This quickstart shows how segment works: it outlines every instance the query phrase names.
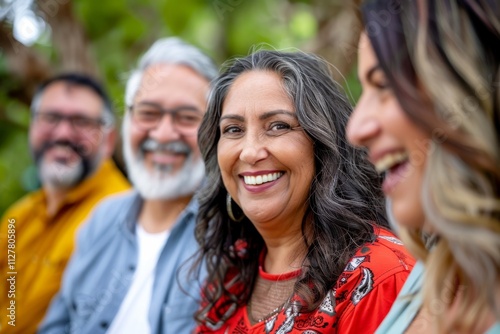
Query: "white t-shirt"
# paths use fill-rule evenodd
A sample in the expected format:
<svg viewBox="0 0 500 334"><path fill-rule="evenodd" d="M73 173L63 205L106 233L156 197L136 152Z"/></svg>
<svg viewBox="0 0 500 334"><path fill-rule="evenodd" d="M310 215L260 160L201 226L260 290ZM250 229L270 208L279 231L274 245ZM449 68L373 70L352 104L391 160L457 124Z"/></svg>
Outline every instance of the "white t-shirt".
<svg viewBox="0 0 500 334"><path fill-rule="evenodd" d="M148 317L155 275L155 270L159 256L169 235L169 231L152 234L147 232L137 223L136 230L139 251L137 267L133 277L131 285L116 315L106 334L148 334L152 332L148 321Z"/></svg>

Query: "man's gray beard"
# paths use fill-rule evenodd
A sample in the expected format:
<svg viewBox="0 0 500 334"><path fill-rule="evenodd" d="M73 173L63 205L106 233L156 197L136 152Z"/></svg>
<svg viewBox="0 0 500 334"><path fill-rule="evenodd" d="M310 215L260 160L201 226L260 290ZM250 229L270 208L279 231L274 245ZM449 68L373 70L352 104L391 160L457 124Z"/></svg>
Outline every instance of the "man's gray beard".
<svg viewBox="0 0 500 334"><path fill-rule="evenodd" d="M76 163L68 164L60 163L55 161L53 162L46 162L43 157L38 167L41 183L55 189L64 189L73 187L81 181L84 172L84 168L83 163L81 159Z"/></svg>
<svg viewBox="0 0 500 334"><path fill-rule="evenodd" d="M197 189L200 185L205 175L205 169L203 161L200 157L195 159L193 154L189 154L183 167L176 173L172 175L172 166L154 166L154 171L149 171L144 164L144 157L140 149L137 155L133 153L130 140L130 118L126 116L124 120L123 129L123 138L124 156L129 179L142 197L146 199L155 199L170 200L194 194Z"/></svg>
<svg viewBox="0 0 500 334"><path fill-rule="evenodd" d="M43 186L55 189L68 189L76 186L93 174L100 165L104 157L104 150L100 147L94 156L84 154L84 147L76 143L65 140L56 140L54 141L46 141L36 149L32 146L29 147L37 168L39 177ZM48 162L45 158L48 149L59 145L65 146L73 151L79 157L76 161L67 163L55 161Z"/></svg>

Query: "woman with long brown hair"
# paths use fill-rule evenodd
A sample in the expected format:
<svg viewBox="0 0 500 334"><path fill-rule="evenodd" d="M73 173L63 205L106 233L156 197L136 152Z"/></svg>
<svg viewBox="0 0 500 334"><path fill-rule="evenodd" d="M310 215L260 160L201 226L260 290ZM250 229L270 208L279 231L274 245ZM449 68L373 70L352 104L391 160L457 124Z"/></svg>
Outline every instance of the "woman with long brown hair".
<svg viewBox="0 0 500 334"><path fill-rule="evenodd" d="M359 74L363 92L348 125L348 138L353 144L369 148L369 157L384 178L382 187L388 201L389 212L399 229L399 234L405 244L419 260L389 315L379 329L378 333L485 333L500 333L500 101L500 3L496 1L447 0L433 1L391 1L377 0L364 2L362 9L365 30L359 42Z"/></svg>

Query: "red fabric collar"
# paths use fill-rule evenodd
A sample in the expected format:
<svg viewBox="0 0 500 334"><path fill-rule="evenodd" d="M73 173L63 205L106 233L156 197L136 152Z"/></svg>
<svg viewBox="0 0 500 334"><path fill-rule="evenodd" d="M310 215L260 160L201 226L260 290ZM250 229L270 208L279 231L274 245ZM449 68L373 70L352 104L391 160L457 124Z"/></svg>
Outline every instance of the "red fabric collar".
<svg viewBox="0 0 500 334"><path fill-rule="evenodd" d="M297 277L301 274L302 270L301 268L298 269L290 272L279 274L272 274L265 272L264 263L266 253L267 255L267 251L265 248L261 253L259 257L259 273L260 277L266 280L277 281L282 281Z"/></svg>

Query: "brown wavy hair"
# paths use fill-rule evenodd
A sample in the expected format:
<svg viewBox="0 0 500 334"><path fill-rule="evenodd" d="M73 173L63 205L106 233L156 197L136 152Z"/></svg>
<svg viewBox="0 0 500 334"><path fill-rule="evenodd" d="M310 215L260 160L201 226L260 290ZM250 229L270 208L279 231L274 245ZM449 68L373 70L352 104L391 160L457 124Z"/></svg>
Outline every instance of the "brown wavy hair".
<svg viewBox="0 0 500 334"><path fill-rule="evenodd" d="M500 269L500 113L500 2L487 0L393 1L365 1L362 7L363 24L376 54L378 61L405 113L414 124L427 132L432 141L429 149L423 187L421 196L427 223L431 225L434 234L432 250L423 242L421 230L401 228L401 236L406 245L416 256L425 261L424 305L432 314L440 332L464 331L472 332L491 311L500 321L500 303L498 296Z"/></svg>

